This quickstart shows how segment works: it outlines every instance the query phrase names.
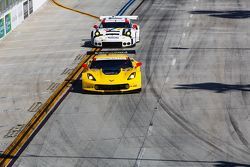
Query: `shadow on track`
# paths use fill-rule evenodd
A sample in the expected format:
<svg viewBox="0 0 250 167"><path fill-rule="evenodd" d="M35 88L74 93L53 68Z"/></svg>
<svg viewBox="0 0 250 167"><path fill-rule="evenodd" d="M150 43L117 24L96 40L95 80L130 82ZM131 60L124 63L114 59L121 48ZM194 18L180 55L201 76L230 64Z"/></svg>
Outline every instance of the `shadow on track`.
<svg viewBox="0 0 250 167"><path fill-rule="evenodd" d="M243 164L231 162L221 161L216 161L217 164L213 165L216 167L250 167L250 165L248 164Z"/></svg>
<svg viewBox="0 0 250 167"><path fill-rule="evenodd" d="M91 41L90 39L82 39L82 42L81 47L92 48L93 48L93 44L92 46Z"/></svg>
<svg viewBox="0 0 250 167"><path fill-rule="evenodd" d="M224 93L230 91L250 91L250 84L246 85L234 84L236 85L224 84L220 83L206 82L208 83L204 83L188 84L182 84L178 85L173 89L194 89L205 90L212 91L216 93Z"/></svg>
<svg viewBox="0 0 250 167"><path fill-rule="evenodd" d="M234 19L246 19L250 17L250 11L246 10L237 10L223 11L207 10L194 10L196 11L191 11L188 13L193 14L207 14L208 16L221 18Z"/></svg>
<svg viewBox="0 0 250 167"><path fill-rule="evenodd" d="M188 166L188 163L196 163L211 164L212 166L219 167L250 167L250 165L248 164L237 163L233 162L223 161L201 161L183 160L177 160L171 159L173 160L167 159L150 159L142 158L141 161L149 161L158 162L156 161L163 162L168 162L187 163ZM110 157L92 156L76 156L52 155L39 155L31 154L27 154L19 157L26 158L47 158L66 159L89 159L108 160L128 160L133 161L131 160L136 160L136 158L122 157ZM9 158L18 158L15 156L0 155L0 158L4 157Z"/></svg>

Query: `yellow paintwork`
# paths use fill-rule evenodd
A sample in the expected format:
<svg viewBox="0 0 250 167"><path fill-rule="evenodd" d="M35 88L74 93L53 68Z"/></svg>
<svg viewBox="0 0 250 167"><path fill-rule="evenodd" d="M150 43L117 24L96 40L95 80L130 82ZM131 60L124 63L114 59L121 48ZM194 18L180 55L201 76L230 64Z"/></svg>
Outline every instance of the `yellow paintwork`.
<svg viewBox="0 0 250 167"><path fill-rule="evenodd" d="M132 60L133 68L123 69L122 69L119 74L113 75L106 75L99 69L92 69L88 68L83 70L82 77L82 89L86 91L101 92L125 92L129 91L140 90L142 86L141 75L141 70L139 66L135 68L137 61L133 60L135 59L130 58L131 62ZM95 87L96 84L107 85L130 84L128 89L116 90L96 90ZM130 57L126 54L99 54L101 55L97 55L92 59L85 64L89 65L93 59L104 59L110 58L115 59L124 58L128 58ZM135 78L133 79L128 80L129 77L134 71L136 74ZM88 74L89 74L93 75L96 80L97 81L95 81L88 79Z"/></svg>

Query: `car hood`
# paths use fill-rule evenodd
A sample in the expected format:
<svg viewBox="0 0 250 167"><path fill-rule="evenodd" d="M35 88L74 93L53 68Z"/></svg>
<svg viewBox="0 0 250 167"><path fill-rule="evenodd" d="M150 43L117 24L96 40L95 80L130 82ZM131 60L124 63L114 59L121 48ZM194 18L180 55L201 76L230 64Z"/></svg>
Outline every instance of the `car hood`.
<svg viewBox="0 0 250 167"><path fill-rule="evenodd" d="M101 28L103 29L99 29L99 32L104 35L122 35L123 29L126 29L124 28Z"/></svg>
<svg viewBox="0 0 250 167"><path fill-rule="evenodd" d="M103 69L97 70L90 70L86 73L88 73L92 74L95 78L97 82L102 82L108 84L108 83L111 84L119 83L127 81L127 80L131 73L135 72L135 70L131 68L132 69L127 69L111 70L101 70Z"/></svg>

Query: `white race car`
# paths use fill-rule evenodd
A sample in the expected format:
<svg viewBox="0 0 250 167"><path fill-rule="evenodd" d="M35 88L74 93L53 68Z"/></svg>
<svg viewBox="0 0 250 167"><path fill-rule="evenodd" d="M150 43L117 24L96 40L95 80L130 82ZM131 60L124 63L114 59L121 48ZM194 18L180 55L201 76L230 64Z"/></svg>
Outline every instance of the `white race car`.
<svg viewBox="0 0 250 167"><path fill-rule="evenodd" d="M100 16L101 23L99 26L95 25L94 24L94 29L91 33L91 42L93 46L98 47L126 47L135 46L138 41L139 43L140 37L140 29L138 25L137 24L133 24L132 25L131 20L137 20L139 16Z"/></svg>

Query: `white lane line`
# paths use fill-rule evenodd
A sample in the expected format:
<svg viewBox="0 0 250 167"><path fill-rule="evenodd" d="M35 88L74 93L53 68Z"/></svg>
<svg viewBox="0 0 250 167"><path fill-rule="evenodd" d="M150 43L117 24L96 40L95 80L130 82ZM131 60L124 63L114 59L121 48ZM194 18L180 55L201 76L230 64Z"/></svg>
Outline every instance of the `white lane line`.
<svg viewBox="0 0 250 167"><path fill-rule="evenodd" d="M145 151L145 147L144 149L143 147L138 157L138 160L136 162L136 167L139 167L140 165L140 163Z"/></svg>
<svg viewBox="0 0 250 167"><path fill-rule="evenodd" d="M153 126L149 126L148 132L148 136L151 136L152 134Z"/></svg>
<svg viewBox="0 0 250 167"><path fill-rule="evenodd" d="M193 8L195 11L196 7L196 6L194 6Z"/></svg>
<svg viewBox="0 0 250 167"><path fill-rule="evenodd" d="M193 16L193 14L190 14L190 18L194 17Z"/></svg>
<svg viewBox="0 0 250 167"><path fill-rule="evenodd" d="M146 149L145 147L142 147L139 154L138 158L137 158L135 166L138 167L140 166L141 159L142 159ZM150 123L147 133L146 137L147 136L150 136L152 133L153 128L153 124Z"/></svg>
<svg viewBox="0 0 250 167"><path fill-rule="evenodd" d="M173 59L172 61L172 65L173 67L176 63L176 59Z"/></svg>
<svg viewBox="0 0 250 167"><path fill-rule="evenodd" d="M166 84L170 79L168 76L165 81Z"/></svg>
<svg viewBox="0 0 250 167"><path fill-rule="evenodd" d="M190 25L189 21L187 24L187 27L191 26Z"/></svg>
<svg viewBox="0 0 250 167"><path fill-rule="evenodd" d="M183 39L186 35L184 32L182 35Z"/></svg>

